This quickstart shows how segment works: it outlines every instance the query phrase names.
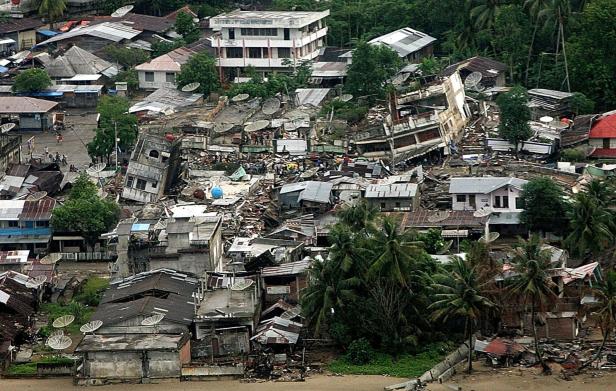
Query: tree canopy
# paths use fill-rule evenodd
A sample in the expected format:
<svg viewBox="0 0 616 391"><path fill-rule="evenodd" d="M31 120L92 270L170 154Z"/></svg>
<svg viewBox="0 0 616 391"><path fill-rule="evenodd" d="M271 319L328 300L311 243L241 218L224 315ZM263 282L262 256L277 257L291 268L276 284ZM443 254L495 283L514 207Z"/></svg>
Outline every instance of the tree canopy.
<svg viewBox="0 0 616 391"><path fill-rule="evenodd" d="M213 92L217 91L220 87L220 83L218 71L216 67L215 59L207 53L199 53L190 58L188 62L182 66L181 72L177 75L177 82L179 87L182 87L188 84L196 82L200 83L199 91L206 96Z"/></svg>
<svg viewBox="0 0 616 391"><path fill-rule="evenodd" d="M545 177L533 179L523 186L522 192L520 196L524 209L521 214L520 218L522 223L527 225L528 229L535 232L540 231L562 233L567 227L566 212L567 208L562 190L552 179Z"/></svg>
<svg viewBox="0 0 616 391"><path fill-rule="evenodd" d="M528 106L528 95L525 89L520 86L515 86L510 91L501 95L497 98L497 102L500 113L500 121L499 130L500 136L514 145L517 150L519 143L525 141L533 134L528 122L531 118L530 108Z"/></svg>
<svg viewBox="0 0 616 391"><path fill-rule="evenodd" d="M135 143L137 136L137 119L135 115L127 113L130 105L126 98L115 96L103 96L99 102L97 110L100 114L99 126L96 130L96 134L93 140L87 145L88 153L91 157L96 158L106 157L108 161L114 149L115 145L116 125L117 129L118 144L119 148L125 151Z"/></svg>
<svg viewBox="0 0 616 391"><path fill-rule="evenodd" d="M396 74L400 67L401 61L398 54L385 45L371 45L366 42L359 42L353 52L352 64L348 67L347 80L345 86L346 90L357 98L367 96L369 101L373 101L377 98L382 98L385 94L385 85L387 80Z"/></svg>
<svg viewBox="0 0 616 391"><path fill-rule="evenodd" d="M199 38L200 34L199 27L194 23L192 15L182 11L177 14L175 25L175 31L182 36L184 42L189 43L196 42Z"/></svg>
<svg viewBox="0 0 616 391"><path fill-rule="evenodd" d="M55 209L51 220L51 224L54 230L61 232L71 232L78 233L85 238L87 244L91 246L95 244L99 236L115 227L119 219L120 211L118 204L113 201L105 200L98 196L98 190L95 184L91 182L87 174L82 173L75 182L69 196L67 201L62 205Z"/></svg>
<svg viewBox="0 0 616 391"><path fill-rule="evenodd" d="M40 91L52 85L52 82L49 76L45 70L38 68L32 68L25 70L17 75L17 76L12 87L13 92L35 92Z"/></svg>

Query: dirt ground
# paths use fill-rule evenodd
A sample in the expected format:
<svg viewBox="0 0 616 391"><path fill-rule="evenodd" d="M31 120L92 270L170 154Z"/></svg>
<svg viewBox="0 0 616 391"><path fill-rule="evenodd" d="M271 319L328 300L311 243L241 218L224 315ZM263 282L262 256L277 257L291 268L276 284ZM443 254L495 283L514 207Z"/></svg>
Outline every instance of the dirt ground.
<svg viewBox="0 0 616 391"><path fill-rule="evenodd" d="M334 376L319 375L308 378L306 382L278 382L244 383L236 381L186 382L168 382L157 384L116 385L87 388L92 390L109 391L180 391L205 390L228 391L285 391L289 390L298 391L381 391L385 386L403 381L403 379L381 376ZM64 391L68 389L84 389L73 387L71 379L22 380L0 379L0 391Z"/></svg>
<svg viewBox="0 0 616 391"><path fill-rule="evenodd" d="M472 375L460 374L441 385L437 384L430 384L426 390L435 391L450 391L454 388L449 385L456 385L461 387L463 391L517 391L521 390L546 391L581 390L588 391L616 390L616 372L602 371L593 371L574 377L569 381L564 380L556 370L553 375L547 376L540 375L537 369L518 368L500 369L494 369L483 366L478 366Z"/></svg>

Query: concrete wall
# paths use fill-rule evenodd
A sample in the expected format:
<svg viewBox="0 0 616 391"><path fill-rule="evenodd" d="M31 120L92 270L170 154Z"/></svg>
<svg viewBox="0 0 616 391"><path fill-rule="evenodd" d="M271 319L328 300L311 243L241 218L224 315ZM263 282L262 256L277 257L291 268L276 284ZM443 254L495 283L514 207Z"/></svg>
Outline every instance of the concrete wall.
<svg viewBox="0 0 616 391"><path fill-rule="evenodd" d="M370 204L378 208L382 211L412 211L415 203L413 198L403 199L390 199L375 198L367 200Z"/></svg>
<svg viewBox="0 0 616 391"><path fill-rule="evenodd" d="M36 44L36 30L27 30L29 31L25 31L19 32L17 45L18 43L20 50L24 50L29 49Z"/></svg>
<svg viewBox="0 0 616 391"><path fill-rule="evenodd" d="M489 194L484 194L480 193L474 194L464 194L464 201L458 201L458 198L456 194L452 194L452 210L475 210L484 207L484 206L496 209L500 211L523 211L520 209L516 208L516 198L519 198L521 191L518 189L510 186L506 186ZM501 197L508 196L509 198L509 203L508 208L502 208L503 201L501 200L501 208L494 208L496 195ZM473 206L470 201L470 196L475 196L475 206Z"/></svg>
<svg viewBox="0 0 616 391"><path fill-rule="evenodd" d="M220 224L212 237L209 243L209 251L210 249L208 264L209 271L214 270L214 271L223 272L223 258L222 256L223 252L222 229Z"/></svg>
<svg viewBox="0 0 616 391"><path fill-rule="evenodd" d="M154 77L154 81L146 81L146 71L142 71L138 71L139 88L144 89L158 89L163 87L172 88L176 88L175 82L167 82L166 75L167 71L160 71L152 72ZM174 73L175 77L177 77L177 72L168 72L170 73Z"/></svg>
<svg viewBox="0 0 616 391"><path fill-rule="evenodd" d="M84 363L84 369L87 378L112 378L137 379L143 377L143 371L141 353L137 352L94 352L92 353L87 353Z"/></svg>
<svg viewBox="0 0 616 391"><path fill-rule="evenodd" d="M603 149L604 147L604 139L602 138L591 138L593 139L589 139L589 146L599 148ZM616 138L607 139L609 140L609 148L616 148Z"/></svg>
<svg viewBox="0 0 616 391"><path fill-rule="evenodd" d="M96 332L99 334L114 334L137 333L162 333L177 334L186 333L188 330L187 326L165 320L165 319L155 326L142 326L141 321L152 314L139 316L111 325L104 325Z"/></svg>

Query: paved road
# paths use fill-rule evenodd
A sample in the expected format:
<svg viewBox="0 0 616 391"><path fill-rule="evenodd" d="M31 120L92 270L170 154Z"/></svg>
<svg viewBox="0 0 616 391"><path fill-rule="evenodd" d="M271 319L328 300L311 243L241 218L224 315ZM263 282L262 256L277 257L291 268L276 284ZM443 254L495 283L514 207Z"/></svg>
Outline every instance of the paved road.
<svg viewBox="0 0 616 391"><path fill-rule="evenodd" d="M61 169L67 170L72 163L79 169L87 167L91 161L87 153L87 143L91 141L95 135L96 123L96 114L88 113L81 111L72 110L66 112L65 121L67 129L63 131L63 142L58 144L55 133L49 132L18 132L22 137L23 144L22 147L22 160L26 160L29 156L29 151L27 142L29 138L34 137L32 156L37 157L44 155L46 145L48 152L55 156L56 152L62 155L66 155L68 164Z"/></svg>

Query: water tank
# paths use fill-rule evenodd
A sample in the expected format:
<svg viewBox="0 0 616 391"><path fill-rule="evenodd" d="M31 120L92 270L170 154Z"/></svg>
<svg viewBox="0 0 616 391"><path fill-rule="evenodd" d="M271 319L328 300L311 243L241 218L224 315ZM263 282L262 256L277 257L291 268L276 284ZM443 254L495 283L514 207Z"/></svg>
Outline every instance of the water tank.
<svg viewBox="0 0 616 391"><path fill-rule="evenodd" d="M223 197L223 191L220 187L216 186L217 187L213 187L211 191L211 194L214 199L219 199Z"/></svg>

